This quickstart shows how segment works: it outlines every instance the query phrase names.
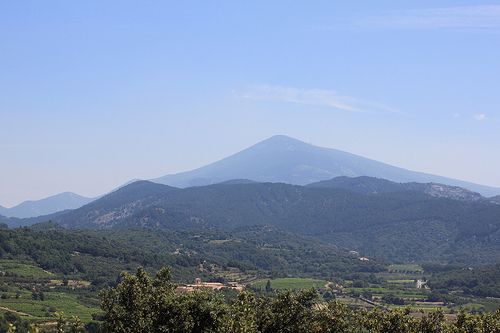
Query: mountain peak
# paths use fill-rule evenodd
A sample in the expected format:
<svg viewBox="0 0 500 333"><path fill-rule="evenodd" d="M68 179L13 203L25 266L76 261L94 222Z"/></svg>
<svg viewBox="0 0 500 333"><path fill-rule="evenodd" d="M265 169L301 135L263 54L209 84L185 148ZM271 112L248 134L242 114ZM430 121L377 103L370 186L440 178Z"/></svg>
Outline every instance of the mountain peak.
<svg viewBox="0 0 500 333"><path fill-rule="evenodd" d="M283 135L275 135L265 140L260 142L253 146L247 149L253 149L257 148L262 149L290 150L303 149L307 149L307 147L311 147L311 145L299 140Z"/></svg>
<svg viewBox="0 0 500 333"><path fill-rule="evenodd" d="M50 214L55 212L78 208L94 200L95 199L81 196L72 192L64 192L39 200L27 200L18 205L11 208L1 208L0 213L9 217L26 218Z"/></svg>
<svg viewBox="0 0 500 333"><path fill-rule="evenodd" d="M304 142L294 138L284 135L275 135L261 142L262 143L270 141L271 142L277 142L289 144L301 144L299 145L305 144Z"/></svg>
<svg viewBox="0 0 500 333"><path fill-rule="evenodd" d="M250 147L221 160L194 170L177 174L165 176L151 180L154 182L182 188L194 186L200 186L223 182L234 179L246 179L258 182L280 182L299 185L304 185L341 176L354 177L367 176L385 179L398 182L414 182L427 183L432 182L468 188L487 196L500 195L500 188L494 188L428 174L411 171L335 149L316 146L284 135L275 135Z"/></svg>

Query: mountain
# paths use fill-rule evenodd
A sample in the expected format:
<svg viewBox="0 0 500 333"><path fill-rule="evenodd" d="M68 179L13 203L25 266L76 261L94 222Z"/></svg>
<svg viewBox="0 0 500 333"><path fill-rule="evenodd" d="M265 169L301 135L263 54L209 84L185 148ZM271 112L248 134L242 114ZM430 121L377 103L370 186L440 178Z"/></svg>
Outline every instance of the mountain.
<svg viewBox="0 0 500 333"><path fill-rule="evenodd" d="M124 229L147 227L175 230L194 228L233 230L239 227L261 224L268 224L300 235L317 237L330 244L398 262L428 261L459 262L470 264L496 263L500 255L500 205L461 201L435 197L416 191L406 191L367 195L343 189L327 187L309 187L278 183L263 183L224 185L220 184L182 189L145 181L140 181L124 187L80 208L56 217L51 220L67 228Z"/></svg>
<svg viewBox="0 0 500 333"><path fill-rule="evenodd" d="M412 182L427 183L431 182L467 188L480 193L485 196L500 195L500 189L429 174L411 171L393 166L335 149L319 147L285 136L279 135L272 137L233 155L211 164L191 171L156 178L150 181L182 188L212 184L234 179L246 179L258 182L282 182L291 184L302 185L329 179L340 176L356 177L361 176L368 176L385 179L397 182Z"/></svg>
<svg viewBox="0 0 500 333"><path fill-rule="evenodd" d="M485 198L478 193L461 187L434 183L399 183L387 180L364 176L353 178L342 176L331 179L309 184L308 187L326 187L341 188L364 194L375 194L396 192L405 191L416 191L424 193L434 197L448 198L458 200L474 202L497 203L497 198Z"/></svg>
<svg viewBox="0 0 500 333"><path fill-rule="evenodd" d="M270 138L240 152L219 161L191 171L161 177L151 180L154 182L181 188L221 183L281 182L298 185L304 185L343 176L352 177L368 176L403 183L434 183L470 189L472 191L467 196L474 196L473 191L478 192L485 196L499 196L490 200L500 204L500 189L428 174L421 173L407 170L338 150L311 145L286 136L278 135ZM0 214L13 218L22 218L35 217L59 212L80 207L96 199L83 197L70 192L66 192L36 201L26 201L12 208L7 208L0 206ZM434 186L435 194L443 190ZM126 186L134 181L130 181L122 186ZM450 193L449 188L443 192Z"/></svg>
<svg viewBox="0 0 500 333"><path fill-rule="evenodd" d="M15 207L7 208L0 206L0 214L4 215L8 217L27 218L50 214L70 209L78 208L94 200L94 198L88 198L69 192L66 192L59 194L35 201L25 201Z"/></svg>
<svg viewBox="0 0 500 333"><path fill-rule="evenodd" d="M176 188L146 181L138 181L122 187L90 203L61 216L53 218L52 220L66 227L105 229L114 227L116 223L159 202L170 194L181 190Z"/></svg>
<svg viewBox="0 0 500 333"><path fill-rule="evenodd" d="M50 221L54 219L59 216L69 213L72 210L66 210L62 211L58 211L58 212L46 215L42 215L34 217L25 218L9 217L5 217L0 215L0 221L5 223L11 228L15 228L27 226L31 226L35 224Z"/></svg>

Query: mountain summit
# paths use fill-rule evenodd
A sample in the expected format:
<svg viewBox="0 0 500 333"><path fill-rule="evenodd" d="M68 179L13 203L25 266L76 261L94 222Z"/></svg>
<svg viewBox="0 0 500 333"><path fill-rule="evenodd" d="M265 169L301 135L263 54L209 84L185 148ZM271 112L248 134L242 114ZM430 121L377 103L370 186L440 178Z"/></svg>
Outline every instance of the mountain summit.
<svg viewBox="0 0 500 333"><path fill-rule="evenodd" d="M96 198L87 198L71 192L65 192L39 200L31 201L25 201L15 207L7 208L0 206L0 214L9 217L26 218L50 214L80 207L94 200Z"/></svg>
<svg viewBox="0 0 500 333"><path fill-rule="evenodd" d="M161 177L151 180L155 182L183 188L218 183L233 179L246 179L259 182L281 182L299 185L304 185L341 176L355 177L362 176L368 176L385 179L397 182L432 182L463 187L476 191L486 196L500 195L500 189L418 172L411 171L335 149L319 147L282 135L276 135L242 151L206 166L190 171Z"/></svg>

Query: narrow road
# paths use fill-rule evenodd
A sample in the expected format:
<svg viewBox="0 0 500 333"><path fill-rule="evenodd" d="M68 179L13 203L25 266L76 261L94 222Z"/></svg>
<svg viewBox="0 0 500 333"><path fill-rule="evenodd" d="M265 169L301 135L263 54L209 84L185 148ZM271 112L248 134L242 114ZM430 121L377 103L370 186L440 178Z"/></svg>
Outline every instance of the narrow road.
<svg viewBox="0 0 500 333"><path fill-rule="evenodd" d="M17 311L4 307L1 307L0 305L0 309L3 310L18 314L20 315L32 317L32 315L25 313Z"/></svg>

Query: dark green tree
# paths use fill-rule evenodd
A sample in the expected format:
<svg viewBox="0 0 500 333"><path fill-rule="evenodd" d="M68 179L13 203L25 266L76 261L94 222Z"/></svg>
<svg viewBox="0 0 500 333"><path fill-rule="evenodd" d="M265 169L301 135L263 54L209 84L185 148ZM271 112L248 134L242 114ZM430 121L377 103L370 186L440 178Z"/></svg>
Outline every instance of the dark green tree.
<svg viewBox="0 0 500 333"><path fill-rule="evenodd" d="M229 307L219 293L207 288L200 289L176 295L176 284L171 283L172 277L168 268L164 268L156 273L155 279L149 278L142 268L138 268L136 275L122 273L122 282L115 288L101 291L101 307L104 312L101 332L131 332L167 332L192 333L197 332L254 333L265 333L354 332L358 331L378 333L387 332L429 333L490 332L500 332L500 312L473 315L461 310L454 321L447 323L442 309L422 313L420 317L411 316L411 306L385 311L378 308L371 309L351 310L343 303L334 300L322 307L315 301L319 293L314 289L298 291L278 291L274 298L262 296L257 299L252 292L241 292ZM56 313L58 329L62 330L66 322L61 313ZM5 314L4 318L18 327L20 323L13 314ZM71 331L78 331L82 325L76 319Z"/></svg>
<svg viewBox="0 0 500 333"><path fill-rule="evenodd" d="M257 312L256 310L259 306L259 300L256 299L254 294L250 292L244 291L239 294L237 298L231 302L230 312L225 322L224 331L238 333L250 333L257 332Z"/></svg>
<svg viewBox="0 0 500 333"><path fill-rule="evenodd" d="M340 302L333 300L329 302L327 307L325 307L319 311L317 320L318 331L324 332L347 333L352 332L357 325L357 316L347 307L345 303Z"/></svg>
<svg viewBox="0 0 500 333"><path fill-rule="evenodd" d="M290 290L284 291L279 291L274 299L269 299L265 297L260 298L256 308L256 312L258 328L258 332L266 333L283 332L296 333L313 332L315 325L315 310L313 310L314 300L318 295L316 290L313 288L309 290L303 290L299 292L294 292Z"/></svg>
<svg viewBox="0 0 500 333"><path fill-rule="evenodd" d="M183 293L177 296L175 284L171 283L171 276L169 268L164 268L157 272L153 281L140 266L134 276L125 272L121 274L122 281L116 289L112 288L100 291L101 307L104 312L104 322L101 328L101 332L138 332L215 332L222 324L222 319L228 310L222 297L218 296L210 289L204 289L196 290L190 293Z"/></svg>
<svg viewBox="0 0 500 333"><path fill-rule="evenodd" d="M149 332L156 332L155 328L159 326L159 322L163 320L164 314L159 311L166 303L170 303L174 297L176 285L171 283L171 275L169 269L165 268L156 273L156 278L154 281L148 276L142 267L138 267L135 277L123 271L121 277L123 282L118 285L117 289L111 288L107 290L102 290L100 294L101 300L101 308L104 312L104 322L101 328L102 332L128 332L132 333Z"/></svg>
<svg viewBox="0 0 500 333"><path fill-rule="evenodd" d="M270 280L268 280L265 288L266 290L266 292L272 292L273 289L272 289L271 285Z"/></svg>

